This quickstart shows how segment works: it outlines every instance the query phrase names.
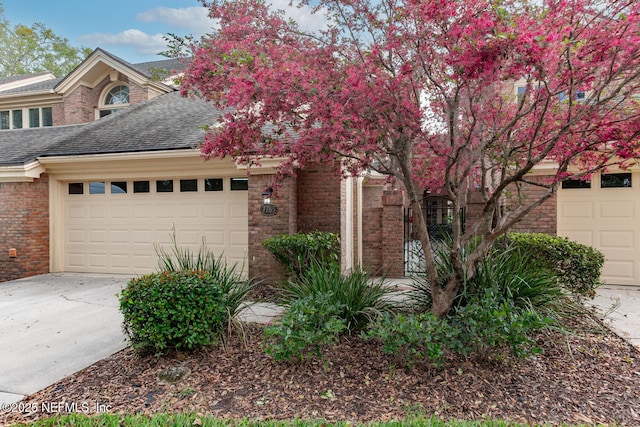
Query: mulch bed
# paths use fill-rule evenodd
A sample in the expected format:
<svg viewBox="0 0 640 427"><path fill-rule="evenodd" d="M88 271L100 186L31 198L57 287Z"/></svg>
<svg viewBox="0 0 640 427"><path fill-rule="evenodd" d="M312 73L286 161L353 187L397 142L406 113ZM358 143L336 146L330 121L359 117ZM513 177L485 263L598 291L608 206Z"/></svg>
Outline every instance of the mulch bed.
<svg viewBox="0 0 640 427"><path fill-rule="evenodd" d="M400 419L409 416L434 414L444 418L478 419L492 417L527 423L601 423L640 426L640 351L610 332L589 330L574 336L546 332L537 338L545 353L528 360L481 361L450 358L445 370L432 370L420 365L411 370L395 364L392 358L382 353L380 344L355 337L346 338L325 353L325 359L299 364L276 362L261 350L262 328L256 325L246 325L243 339L232 337L226 344L191 354L179 354L168 357L138 357L130 349L126 349L26 398L21 404L42 409L42 402L66 402L92 414L97 407L116 413L145 413L191 411L222 417L273 419L309 418L358 423L376 420ZM192 373L178 383L170 384L158 380L158 374L168 367L187 366ZM5 413L0 415L0 424L19 421L26 422L52 415L39 411L30 413Z"/></svg>

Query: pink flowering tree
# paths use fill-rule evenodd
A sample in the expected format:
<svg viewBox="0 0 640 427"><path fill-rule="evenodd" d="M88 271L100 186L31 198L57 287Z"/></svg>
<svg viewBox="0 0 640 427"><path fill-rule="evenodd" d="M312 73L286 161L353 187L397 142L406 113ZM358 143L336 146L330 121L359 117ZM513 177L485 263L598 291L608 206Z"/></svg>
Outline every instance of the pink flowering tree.
<svg viewBox="0 0 640 427"><path fill-rule="evenodd" d="M341 162L346 174L372 169L387 174L403 184L417 222L432 294L432 312L442 316L449 310L466 277L471 277L495 240L554 193L564 179L584 177L615 164L629 165L639 153L640 112L638 101L640 78L640 3L635 0L553 0L549 1L487 0L319 0L315 10L328 20L326 30L309 33L259 0L220 0L203 2L219 25L210 36L188 48L192 59L182 81L182 94L204 98L227 111L219 125L210 127L201 151L208 157L232 157L247 163L266 156L287 158L280 170L285 175L311 162ZM444 274L438 270L420 205L424 189L445 194L453 205L452 243L449 254L452 270ZM463 228L460 219L471 192L479 192L483 205L481 217ZM551 165L552 177L543 182L529 178L539 164ZM518 191L531 184L543 190L537 199L518 197ZM479 244L464 257L461 252L474 236Z"/></svg>

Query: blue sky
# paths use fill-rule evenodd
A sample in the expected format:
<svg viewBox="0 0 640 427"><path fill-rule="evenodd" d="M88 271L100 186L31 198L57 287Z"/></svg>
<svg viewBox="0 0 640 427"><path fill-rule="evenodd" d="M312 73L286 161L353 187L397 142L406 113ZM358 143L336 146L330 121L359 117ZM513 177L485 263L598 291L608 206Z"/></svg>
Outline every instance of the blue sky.
<svg viewBox="0 0 640 427"><path fill-rule="evenodd" d="M156 54L165 49L164 35L171 33L183 36L190 34L198 37L208 32L215 23L207 17L207 11L198 0L111 0L107 1L85 0L0 0L4 10L4 16L12 25L19 24L30 25L38 21L50 28L58 35L68 38L72 45L93 48L100 47L132 63L164 59ZM307 28L314 29L324 24L323 18L310 15L308 8L288 8L288 0L274 0L277 8L289 10L287 15L295 19Z"/></svg>

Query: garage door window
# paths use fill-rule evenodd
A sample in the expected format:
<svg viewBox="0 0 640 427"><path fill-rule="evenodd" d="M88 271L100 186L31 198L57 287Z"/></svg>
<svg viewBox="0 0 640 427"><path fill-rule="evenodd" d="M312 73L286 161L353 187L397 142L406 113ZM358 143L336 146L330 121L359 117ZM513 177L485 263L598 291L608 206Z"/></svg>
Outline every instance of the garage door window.
<svg viewBox="0 0 640 427"><path fill-rule="evenodd" d="M159 193L166 193L173 192L173 180L159 180L157 181L156 182L156 192Z"/></svg>
<svg viewBox="0 0 640 427"><path fill-rule="evenodd" d="M230 180L231 186L231 190L248 190L248 178L231 178Z"/></svg>
<svg viewBox="0 0 640 427"><path fill-rule="evenodd" d="M90 182L89 185L90 190L90 194L105 194L105 183L103 182Z"/></svg>
<svg viewBox="0 0 640 427"><path fill-rule="evenodd" d="M127 182L123 181L121 182L111 182L111 194L126 194L127 192Z"/></svg>
<svg viewBox="0 0 640 427"><path fill-rule="evenodd" d="M82 194L84 193L83 189L84 189L83 183L69 183L68 186L68 191L70 195L75 195Z"/></svg>
<svg viewBox="0 0 640 427"><path fill-rule="evenodd" d="M631 173L617 173L613 174L601 174L601 188L630 188L632 185L632 180Z"/></svg>
<svg viewBox="0 0 640 427"><path fill-rule="evenodd" d="M197 192L198 190L197 179L187 179L185 180L180 180L180 191L183 192Z"/></svg>
<svg viewBox="0 0 640 427"><path fill-rule="evenodd" d="M591 188L591 181L589 180L573 179L568 179L570 180L563 181L562 184L562 189L587 189Z"/></svg>
<svg viewBox="0 0 640 427"><path fill-rule="evenodd" d="M205 179L204 181L205 187L205 191L223 191L223 179L219 178L215 178L217 179Z"/></svg>
<svg viewBox="0 0 640 427"><path fill-rule="evenodd" d="M134 181L133 186L134 193L149 193L150 191L150 185L149 181Z"/></svg>

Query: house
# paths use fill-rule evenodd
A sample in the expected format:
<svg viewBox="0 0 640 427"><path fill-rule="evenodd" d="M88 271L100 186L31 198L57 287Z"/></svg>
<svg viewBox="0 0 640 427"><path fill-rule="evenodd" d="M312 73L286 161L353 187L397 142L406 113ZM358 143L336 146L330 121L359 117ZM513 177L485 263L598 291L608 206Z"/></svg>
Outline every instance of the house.
<svg viewBox="0 0 640 427"><path fill-rule="evenodd" d="M204 101L182 98L169 79L163 82L156 78L154 69L178 69L182 64L171 60L140 64L130 64L98 48L67 76L61 79L45 74L0 80L0 216L0 281L49 272L83 272L140 274L154 271L157 265L155 243L168 244L174 228L179 245L197 249L203 241L217 254L224 254L229 262L247 262L252 273L268 276L278 274L278 267L261 245L263 239L275 234L316 230L340 232L340 181L334 171L321 168L305 170L283 185L272 203L278 207L278 215L266 216L260 212L264 189L273 185L275 160L251 171L229 159L202 160L197 145L205 137L201 125L215 123L218 112Z"/></svg>
<svg viewBox="0 0 640 427"><path fill-rule="evenodd" d="M98 48L67 76L57 79L49 73L0 79L0 281L50 272L78 272L142 274L156 270L157 261L155 244L168 245L174 229L178 245L197 249L204 240L211 250L247 267L250 274L277 280L283 271L261 244L263 240L274 235L319 230L341 234L343 269L363 266L371 271L387 273L391 278L405 275L406 230L411 226L402 192L388 187L385 178L374 174L340 180L335 168L322 165L307 167L280 184L270 203L278 209L263 210L268 189L274 187L277 159L263 159L261 166L249 168L230 159L202 160L197 146L204 136L202 125L214 124L219 112L203 101L180 97L169 72L163 81L161 69L178 72L183 64L173 60L139 64L130 64ZM635 250L640 242L640 193L640 177L633 171L628 178L618 177L623 187L601 183L599 175L592 180L593 188L565 188L520 224L520 230L559 233L602 249L608 257L604 280L622 284L640 283L640 262ZM438 195L424 197L431 225L442 224L448 201ZM473 215L473 199L468 207L468 215Z"/></svg>

